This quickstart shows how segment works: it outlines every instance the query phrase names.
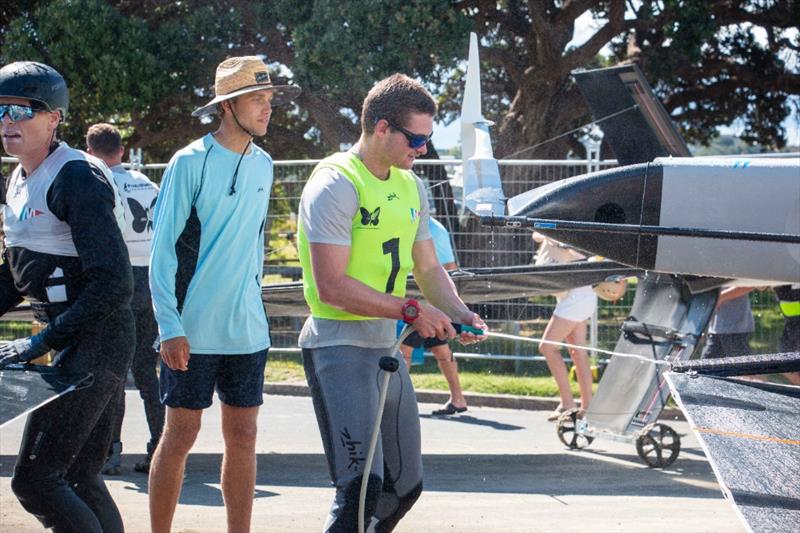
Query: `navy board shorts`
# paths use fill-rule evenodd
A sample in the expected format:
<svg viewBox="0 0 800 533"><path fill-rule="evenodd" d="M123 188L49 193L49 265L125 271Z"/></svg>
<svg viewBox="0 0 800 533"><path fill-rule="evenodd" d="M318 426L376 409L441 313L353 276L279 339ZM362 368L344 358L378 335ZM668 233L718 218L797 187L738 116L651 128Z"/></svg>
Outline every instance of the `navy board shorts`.
<svg viewBox="0 0 800 533"><path fill-rule="evenodd" d="M170 369L162 360L160 369L159 386L162 403L172 408L205 409L212 405L214 389L216 389L220 401L229 406L246 408L260 406L263 402L264 371L267 359L268 349L250 354L191 354L188 365L188 370L184 371Z"/></svg>

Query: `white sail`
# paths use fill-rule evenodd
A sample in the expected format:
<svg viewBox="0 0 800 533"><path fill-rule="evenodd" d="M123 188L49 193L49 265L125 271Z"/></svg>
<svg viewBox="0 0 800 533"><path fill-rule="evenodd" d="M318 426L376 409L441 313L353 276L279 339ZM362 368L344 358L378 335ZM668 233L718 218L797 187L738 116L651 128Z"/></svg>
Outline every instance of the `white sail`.
<svg viewBox="0 0 800 533"><path fill-rule="evenodd" d="M480 216L491 214L501 216L505 214L505 195L502 188L498 164L493 155L489 126L494 124L483 117L481 110L480 69L479 61L477 35L471 32L466 81L461 117L462 163L463 176L462 203L465 209Z"/></svg>

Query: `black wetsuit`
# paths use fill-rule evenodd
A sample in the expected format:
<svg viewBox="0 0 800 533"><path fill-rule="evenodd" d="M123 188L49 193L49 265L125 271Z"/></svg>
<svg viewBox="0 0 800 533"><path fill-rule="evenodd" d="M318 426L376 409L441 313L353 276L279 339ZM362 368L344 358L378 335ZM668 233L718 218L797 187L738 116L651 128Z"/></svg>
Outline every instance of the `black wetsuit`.
<svg viewBox="0 0 800 533"><path fill-rule="evenodd" d="M154 344L158 336L158 327L154 316L148 280L149 274L149 267L133 267L134 283L134 291L132 306L135 320L136 344L131 370L135 385L145 406L145 413L151 438L147 444L147 455L152 455L158 443L164 426L165 410L160 398L158 378L156 368L160 355ZM116 420L113 435L113 442L120 442L122 426L125 413L125 396L123 388L118 398Z"/></svg>
<svg viewBox="0 0 800 533"><path fill-rule="evenodd" d="M44 342L58 353L53 364L72 371L93 373L93 386L65 395L33 412L28 418L11 485L23 507L55 532L112 533L124 531L122 520L100 474L111 438L115 395L122 385L133 355L134 325L130 305L133 283L129 258L114 211L118 198L101 166L84 154L62 144L26 179L18 168L9 179L3 209L7 245L0 271L0 316L24 299L30 301L37 319L47 324L43 332ZM50 224L61 241L49 237L45 225ZM63 251L71 242L75 248L70 252ZM50 247L58 253L47 253Z"/></svg>

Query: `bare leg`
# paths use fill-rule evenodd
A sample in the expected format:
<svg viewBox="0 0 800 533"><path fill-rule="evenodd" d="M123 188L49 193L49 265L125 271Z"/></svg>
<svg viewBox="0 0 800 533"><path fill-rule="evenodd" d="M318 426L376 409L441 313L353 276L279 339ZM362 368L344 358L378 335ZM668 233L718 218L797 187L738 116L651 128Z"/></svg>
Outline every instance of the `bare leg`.
<svg viewBox="0 0 800 533"><path fill-rule="evenodd" d="M579 386L581 399L581 409L587 410L592 398L592 384L593 382L590 363L587 350L580 348L570 348L569 353L576 370L576 374ZM567 337L567 342L571 344L582 346L586 346L587 330L587 326L586 322L580 322Z"/></svg>
<svg viewBox="0 0 800 533"><path fill-rule="evenodd" d="M449 345L444 345L436 346L432 348L432 352L437 361L438 365L448 384L450 392L450 401L455 407L460 408L467 406L459 380L457 363L453 357Z"/></svg>
<svg viewBox="0 0 800 533"><path fill-rule="evenodd" d="M788 373L784 373L783 376L793 385L800 385L800 372L792 372Z"/></svg>
<svg viewBox="0 0 800 533"><path fill-rule="evenodd" d="M574 408L575 404L569 384L567 370L561 355L560 347L546 343L540 343L539 348L540 353L545 357L547 365L559 389L562 407L566 409ZM547 341L562 342L580 323L572 321L553 315L547 325L542 338Z"/></svg>
<svg viewBox="0 0 800 533"><path fill-rule="evenodd" d="M411 360L413 348L407 345L401 344L399 348L405 360L407 368L410 370L411 366Z"/></svg>
<svg viewBox="0 0 800 533"><path fill-rule="evenodd" d="M222 427L225 444L225 449L222 467L222 491L227 513L228 533L248 533L250 529L256 474L256 459L255 448L257 432L257 423L258 407L236 407L222 404Z"/></svg>
<svg viewBox="0 0 800 533"><path fill-rule="evenodd" d="M149 477L149 498L152 533L168 533L171 529L173 517L182 486L187 456L195 441L201 425L202 410L168 407L165 427L152 461Z"/></svg>

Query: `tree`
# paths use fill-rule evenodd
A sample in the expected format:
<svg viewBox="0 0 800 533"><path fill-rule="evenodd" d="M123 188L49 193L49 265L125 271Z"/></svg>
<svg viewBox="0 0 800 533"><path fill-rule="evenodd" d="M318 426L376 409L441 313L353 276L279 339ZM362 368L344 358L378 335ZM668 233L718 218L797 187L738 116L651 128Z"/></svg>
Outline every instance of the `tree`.
<svg viewBox="0 0 800 533"><path fill-rule="evenodd" d="M732 1L690 2L673 0L661 3L650 0L642 3L634 25L627 35L634 44L634 59L644 68L674 121L680 125L687 140L707 145L716 134L716 128L740 120L744 126L742 140L772 149L784 148L786 133L781 124L789 113L790 95L800 95L800 37L796 31L800 14L800 3L789 1ZM619 41L615 45L615 56L620 59L625 54ZM784 30L795 29L793 36Z"/></svg>
<svg viewBox="0 0 800 533"><path fill-rule="evenodd" d="M475 28L482 40L484 114L496 121L495 142L499 158L535 145L518 157L559 157L582 149L571 136L550 140L591 120L570 73L573 69L603 66L604 62L637 61L689 142L708 142L720 125L742 120L746 139L766 147L782 147L785 135L780 125L800 91L798 69L799 35L788 32L800 17L799 3L775 0L531 0L316 0L307 2L228 0L26 0L1 8L2 63L20 59L41 59L64 72L72 92L72 110L63 135L72 143L81 144L84 127L96 120L111 120L124 128L130 145L143 147L151 160L164 161L176 148L214 126L189 117L190 110L211 98L215 65L227 55L266 54L278 82L290 80L304 88L296 106L275 110L265 146L279 158L315 157L357 140L361 99L373 83L391 72L403 71L424 81L440 98L444 120L454 119L460 108L463 73L453 68L465 58L468 31ZM586 42L572 47L576 20L589 10L599 26ZM599 53L608 45L613 53L607 60Z"/></svg>
<svg viewBox="0 0 800 533"><path fill-rule="evenodd" d="M313 2L222 0L176 2L164 0L54 0L29 3L34 7L17 11L4 34L3 63L21 59L43 60L62 71L71 89L71 112L62 136L79 145L86 127L93 121L110 120L126 129L128 144L144 148L152 161L164 161L178 147L212 127L189 117L191 110L212 98L215 65L228 55L265 54L278 82L290 79L304 89L295 106L274 111L266 145L279 158L301 158L318 156L358 138L360 106L364 95L375 81L393 72L404 71L435 87L463 55L463 44L452 35L466 36L469 23L464 15L449 8L448 0L383 0L366 2L351 0L318 0Z"/></svg>
<svg viewBox="0 0 800 533"><path fill-rule="evenodd" d="M102 0L59 1L39 2L38 7L11 21L7 33L2 62L25 59L42 61L56 67L66 79L70 92L70 108L61 135L73 145L82 146L86 128L93 122L108 121L119 125L132 145L143 148L162 161L169 156L169 150L196 133L202 126L188 117L191 110L201 100L192 89L205 81L204 64L214 64L225 55L219 44L229 41L229 26L207 8L199 7L186 13L181 22L174 20L155 28L149 27L143 20L126 16ZM217 47L180 47L171 44L195 42L216 41Z"/></svg>
<svg viewBox="0 0 800 533"><path fill-rule="evenodd" d="M798 67L799 37L784 30L795 28L800 17L798 2L751 0L606 0L522 1L462 0L455 7L470 16L483 40L482 57L487 114L499 124L496 137L497 154L501 157L544 142L535 149L525 151L520 157L563 157L575 142L569 136L554 142L545 142L590 120L582 98L570 75L571 70L601 66L600 52L607 44L613 48L612 62L637 61L689 142L709 142L717 126L729 124L737 119L744 121L747 140L769 147L783 147L785 134L780 125L789 112L787 98L800 94ZM571 46L577 18L590 10L599 27L583 45ZM451 105L445 109L448 119L456 115L458 98L450 98ZM451 83L449 94L453 96L458 92ZM766 39L758 39L758 33L766 34Z"/></svg>

